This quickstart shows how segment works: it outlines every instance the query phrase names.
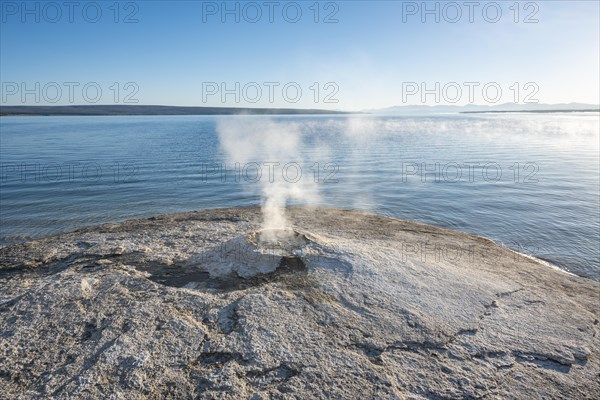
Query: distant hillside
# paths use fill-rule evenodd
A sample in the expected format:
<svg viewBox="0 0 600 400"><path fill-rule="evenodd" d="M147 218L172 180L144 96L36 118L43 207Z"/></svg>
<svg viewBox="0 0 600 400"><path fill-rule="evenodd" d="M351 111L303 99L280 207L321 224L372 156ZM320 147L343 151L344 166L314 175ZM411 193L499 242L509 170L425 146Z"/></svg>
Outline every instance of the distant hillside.
<svg viewBox="0 0 600 400"><path fill-rule="evenodd" d="M0 115L5 116L13 116L17 115L26 116L76 116L135 115L233 115L238 114L261 115L280 115L319 114L345 114L345 112L316 109L295 109L273 108L245 108L223 107L189 107L167 106L145 105L76 105L72 106L0 106Z"/></svg>
<svg viewBox="0 0 600 400"><path fill-rule="evenodd" d="M534 103L523 104L511 103L506 103L497 105L479 105L471 104L462 106L454 105L436 105L432 106L426 105L410 105L389 107L381 109L371 110L367 111L374 114L399 115L412 115L431 114L454 113L489 113L512 112L565 112L588 111L600 111L600 105L577 103L550 104Z"/></svg>

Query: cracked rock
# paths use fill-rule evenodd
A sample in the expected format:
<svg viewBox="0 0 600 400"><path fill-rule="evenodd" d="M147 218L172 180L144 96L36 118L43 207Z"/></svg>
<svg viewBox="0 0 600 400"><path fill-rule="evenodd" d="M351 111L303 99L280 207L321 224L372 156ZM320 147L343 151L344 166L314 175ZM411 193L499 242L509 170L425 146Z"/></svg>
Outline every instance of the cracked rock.
<svg viewBox="0 0 600 400"><path fill-rule="evenodd" d="M359 212L322 208L290 207L289 219L293 224L287 237L262 242L260 209L252 207L183 213L87 228L78 231L0 248L0 385L2 398L155 399L169 398L240 399L384 398L389 399L490 398L596 398L600 390L599 283L558 271L478 236ZM423 255L422 246L442 252Z"/></svg>

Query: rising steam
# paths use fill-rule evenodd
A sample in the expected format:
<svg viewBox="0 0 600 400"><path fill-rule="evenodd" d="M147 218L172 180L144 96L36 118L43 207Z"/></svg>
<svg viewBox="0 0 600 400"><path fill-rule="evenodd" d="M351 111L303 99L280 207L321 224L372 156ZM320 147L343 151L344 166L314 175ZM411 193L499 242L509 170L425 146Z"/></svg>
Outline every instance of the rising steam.
<svg viewBox="0 0 600 400"><path fill-rule="evenodd" d="M286 205L292 201L308 204L318 203L317 183L309 172L301 150L308 146L303 142L302 125L294 122L274 121L260 117L238 116L238 117L220 119L217 123L217 130L222 148L230 165L239 165L243 168L250 164L261 167L260 177L254 181L245 183L259 186L261 191L263 220L261 240L267 242L277 242L292 232L285 211Z"/></svg>
<svg viewBox="0 0 600 400"><path fill-rule="evenodd" d="M593 116L583 121L580 117L556 116L543 119L520 115L516 116L502 116L404 117L387 118L383 117L359 116L324 118L296 118L292 121L284 118L271 119L263 116L238 116L218 119L217 132L230 169L236 164L243 166L252 162L262 167L262 173L258 180L245 183L244 187L252 193L261 192L263 220L262 224L263 240L276 242L293 232L286 216L286 206L292 202L307 205L323 204L318 191L324 181L315 179L313 166L316 161L322 166L330 161L339 167L339 185L325 198L326 204L370 210L377 205L370 182L366 184L365 171L372 174L379 171L372 161L381 160L383 166L397 166L404 161L424 161L435 160L435 141L432 148L416 148L414 143L420 143L417 137L423 135L435 135L443 144L458 143L463 140L480 140L484 145L488 139L494 144L511 132L511 141L558 141L565 146L574 146L582 143L597 144L598 118ZM282 168L292 162L301 167L301 177L296 181L296 169L291 167L285 175ZM387 150L393 143L396 150ZM388 170L382 176L394 174Z"/></svg>

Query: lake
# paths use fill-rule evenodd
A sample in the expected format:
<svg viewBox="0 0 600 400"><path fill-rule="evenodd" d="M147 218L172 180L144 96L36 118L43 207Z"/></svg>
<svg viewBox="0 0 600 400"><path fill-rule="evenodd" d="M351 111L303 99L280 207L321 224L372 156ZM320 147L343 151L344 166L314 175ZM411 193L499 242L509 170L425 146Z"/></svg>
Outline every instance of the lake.
<svg viewBox="0 0 600 400"><path fill-rule="evenodd" d="M411 116L254 116L250 117L172 116L80 117L0 117L0 239L3 244L69 231L85 226L173 212L260 204L266 193L279 182L286 186L288 203L313 204L365 210L402 219L413 220L482 235L518 251L537 257L579 275L600 279L599 113L561 113L553 114L495 114Z"/></svg>

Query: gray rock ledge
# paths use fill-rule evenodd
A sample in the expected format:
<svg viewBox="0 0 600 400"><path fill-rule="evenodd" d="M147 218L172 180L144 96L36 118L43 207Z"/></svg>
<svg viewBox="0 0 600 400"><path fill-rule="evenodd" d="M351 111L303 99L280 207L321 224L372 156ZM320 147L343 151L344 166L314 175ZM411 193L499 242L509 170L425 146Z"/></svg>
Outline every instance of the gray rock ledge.
<svg viewBox="0 0 600 400"><path fill-rule="evenodd" d="M260 209L254 207L191 212L105 225L0 248L0 398L121 399L209 398L230 399L447 399L598 399L600 394L599 283L557 271L478 236L359 212L335 209L292 208L293 241L261 247L259 243Z"/></svg>

